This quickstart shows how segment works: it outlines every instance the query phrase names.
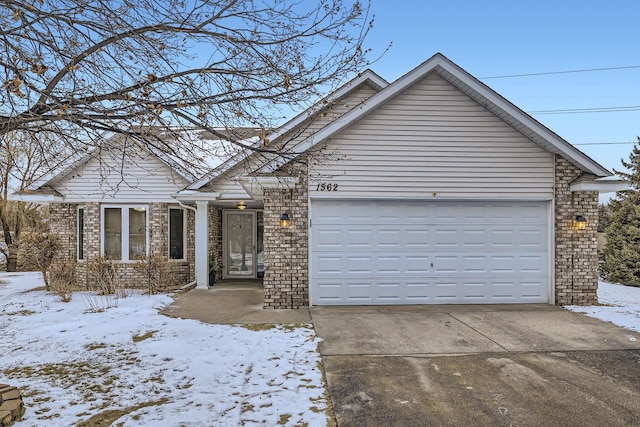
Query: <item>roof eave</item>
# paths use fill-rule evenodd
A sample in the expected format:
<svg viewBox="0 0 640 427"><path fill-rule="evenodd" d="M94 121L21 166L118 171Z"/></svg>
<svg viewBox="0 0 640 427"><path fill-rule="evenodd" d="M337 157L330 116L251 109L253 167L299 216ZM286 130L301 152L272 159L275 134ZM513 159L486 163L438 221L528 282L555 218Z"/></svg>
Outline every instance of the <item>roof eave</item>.
<svg viewBox="0 0 640 427"><path fill-rule="evenodd" d="M620 179L583 179L574 182L570 186L570 191L574 192L577 191L596 191L600 193L608 193L620 191L631 190L630 182Z"/></svg>
<svg viewBox="0 0 640 427"><path fill-rule="evenodd" d="M220 197L220 193L214 192L203 192L188 190L183 190L170 196L179 202L186 203L192 203L198 201L215 201Z"/></svg>
<svg viewBox="0 0 640 427"><path fill-rule="evenodd" d="M35 203L47 203L64 202L64 196L57 192L50 192L32 191L24 190L9 194L9 200L15 201Z"/></svg>

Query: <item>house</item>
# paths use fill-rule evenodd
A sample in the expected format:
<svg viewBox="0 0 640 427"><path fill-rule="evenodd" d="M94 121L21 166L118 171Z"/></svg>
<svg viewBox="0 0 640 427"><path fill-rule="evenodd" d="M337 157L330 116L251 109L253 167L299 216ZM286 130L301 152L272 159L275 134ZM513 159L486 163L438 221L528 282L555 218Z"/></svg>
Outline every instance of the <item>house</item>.
<svg viewBox="0 0 640 427"><path fill-rule="evenodd" d="M47 176L14 197L50 203L52 229L65 238L67 257L81 261L100 254L123 260L123 274L135 278L127 263L136 254L160 252L175 261L175 273L183 283L195 280L198 287L207 288L208 263L212 259L222 266L223 279L263 278L266 308L294 308L309 305L507 303L593 304L597 299L597 193L615 191L624 186L610 172L442 55L438 53L391 84L367 70L309 111L301 114L268 136L272 147L287 145L283 156L245 151L231 156L202 176L194 179L152 153L145 153L124 172L136 179L106 179L98 174L99 164L94 157ZM116 181L119 191L102 192L105 183Z"/></svg>

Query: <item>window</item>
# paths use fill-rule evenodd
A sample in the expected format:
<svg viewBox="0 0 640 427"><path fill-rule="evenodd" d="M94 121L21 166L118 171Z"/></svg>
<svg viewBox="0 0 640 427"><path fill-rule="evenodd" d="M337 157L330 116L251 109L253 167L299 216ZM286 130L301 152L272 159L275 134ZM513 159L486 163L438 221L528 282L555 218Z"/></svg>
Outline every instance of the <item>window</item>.
<svg viewBox="0 0 640 427"><path fill-rule="evenodd" d="M103 207L102 224L103 229L102 250L103 254L110 259L117 260L134 260L146 255L148 251L147 240L147 208L143 206L119 207L109 207Z"/></svg>
<svg viewBox="0 0 640 427"><path fill-rule="evenodd" d="M84 250L83 246L84 234L84 208L80 207L77 211L77 260L84 260Z"/></svg>
<svg viewBox="0 0 640 427"><path fill-rule="evenodd" d="M169 259L181 260L185 260L186 234L186 219L185 210L181 208L169 208Z"/></svg>

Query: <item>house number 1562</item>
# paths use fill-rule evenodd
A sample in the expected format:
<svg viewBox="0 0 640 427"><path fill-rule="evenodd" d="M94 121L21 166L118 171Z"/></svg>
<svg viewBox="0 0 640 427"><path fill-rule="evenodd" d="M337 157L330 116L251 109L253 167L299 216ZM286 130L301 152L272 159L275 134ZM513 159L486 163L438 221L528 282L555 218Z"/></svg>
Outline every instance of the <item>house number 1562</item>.
<svg viewBox="0 0 640 427"><path fill-rule="evenodd" d="M337 191L338 187L338 183L326 183L322 182L324 183L318 183L316 189L316 191Z"/></svg>

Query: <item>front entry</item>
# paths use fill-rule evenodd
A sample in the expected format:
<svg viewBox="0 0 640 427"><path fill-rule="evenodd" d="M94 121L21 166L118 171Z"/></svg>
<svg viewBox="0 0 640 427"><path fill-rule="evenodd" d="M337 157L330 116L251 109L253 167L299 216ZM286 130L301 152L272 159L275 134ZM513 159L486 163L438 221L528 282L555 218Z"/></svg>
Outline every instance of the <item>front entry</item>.
<svg viewBox="0 0 640 427"><path fill-rule="evenodd" d="M264 271L263 260L262 235L262 211L226 210L223 217L224 237L223 255L224 259L223 277L233 279L262 277Z"/></svg>

